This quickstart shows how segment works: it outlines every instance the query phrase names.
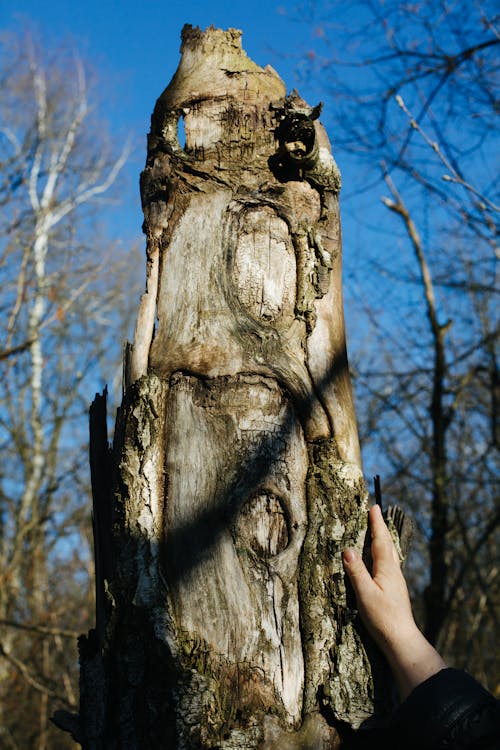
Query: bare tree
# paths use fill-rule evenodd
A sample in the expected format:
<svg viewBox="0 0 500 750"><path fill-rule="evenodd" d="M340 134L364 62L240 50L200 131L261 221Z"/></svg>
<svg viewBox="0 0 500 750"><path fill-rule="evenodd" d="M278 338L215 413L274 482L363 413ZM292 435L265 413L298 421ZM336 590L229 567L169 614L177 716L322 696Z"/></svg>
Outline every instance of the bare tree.
<svg viewBox="0 0 500 750"><path fill-rule="evenodd" d="M334 130L337 147L366 164L362 183L350 185L356 201L371 204L367 215L375 216L374 200L389 188L383 202L400 224L378 213L376 232L366 227L356 281L359 304L366 308L357 337L365 342L357 357L355 346L353 356L361 418L361 429L366 457L376 456L388 490L413 509L424 543L413 567L415 588L423 593L422 617L427 635L443 649L448 659L471 670L494 689L498 663L491 648L498 626L498 485L498 228L499 206L498 183L497 88L499 36L497 10L491 2L454 5L440 2L415 7L403 3L366 1L349 7L349 27L340 3L312 3L308 5L325 43L316 41L316 60L328 82L336 105ZM329 34L327 18L335 8L336 34Z"/></svg>
<svg viewBox="0 0 500 750"><path fill-rule="evenodd" d="M88 583L91 565L86 500L88 489L82 447L85 441L85 400L92 383L100 382L99 367L103 357L109 362L120 352L109 332L121 294L103 276L113 268L118 269L116 252L92 231L90 220L98 199L113 187L129 153L128 146L115 154L95 116L84 65L72 52L59 52L50 60L31 35L2 38L1 58L2 98L0 105L0 271L2 283L2 328L0 346L2 374L0 382L2 466L0 472L0 564L2 575L0 594L1 744L8 748L69 748L68 740L50 734L48 719L54 700L74 708L78 696L75 679L74 633L84 626L93 602Z"/></svg>

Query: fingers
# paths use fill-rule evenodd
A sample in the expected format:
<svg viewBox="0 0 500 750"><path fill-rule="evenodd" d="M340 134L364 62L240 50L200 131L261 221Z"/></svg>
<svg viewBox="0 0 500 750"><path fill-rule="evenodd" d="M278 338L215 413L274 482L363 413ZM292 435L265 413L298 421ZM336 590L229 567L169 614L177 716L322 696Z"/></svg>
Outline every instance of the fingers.
<svg viewBox="0 0 500 750"><path fill-rule="evenodd" d="M362 599L374 584L372 578L358 552L353 549L346 549L343 556L345 568L350 580L357 599Z"/></svg>
<svg viewBox="0 0 500 750"><path fill-rule="evenodd" d="M373 577L366 567L359 553L353 549L345 549L344 554L344 565L358 600L363 600L373 592L374 588L379 588L375 580L379 576L393 576L395 572L400 573L400 567L399 558L392 538L383 518L381 510L379 505L374 505L369 512L372 541Z"/></svg>
<svg viewBox="0 0 500 750"><path fill-rule="evenodd" d="M394 569L395 566L400 567L399 558L393 540L382 515L381 509L379 505L375 505L370 508L369 512L372 541L373 575L386 573Z"/></svg>
<svg viewBox="0 0 500 750"><path fill-rule="evenodd" d="M376 538L384 539L391 536L390 535L383 517L380 505L376 504L369 509L369 514L372 538L375 540Z"/></svg>

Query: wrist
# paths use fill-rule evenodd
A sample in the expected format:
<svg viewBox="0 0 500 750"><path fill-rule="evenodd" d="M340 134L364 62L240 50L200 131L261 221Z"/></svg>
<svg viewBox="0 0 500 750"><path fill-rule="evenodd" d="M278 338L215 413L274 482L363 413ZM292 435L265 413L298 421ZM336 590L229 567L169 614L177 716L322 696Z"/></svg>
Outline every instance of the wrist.
<svg viewBox="0 0 500 750"><path fill-rule="evenodd" d="M383 650L397 684L401 699L404 700L417 686L442 669L446 668L446 664L436 650L427 640L415 624L406 632L401 634L384 644Z"/></svg>

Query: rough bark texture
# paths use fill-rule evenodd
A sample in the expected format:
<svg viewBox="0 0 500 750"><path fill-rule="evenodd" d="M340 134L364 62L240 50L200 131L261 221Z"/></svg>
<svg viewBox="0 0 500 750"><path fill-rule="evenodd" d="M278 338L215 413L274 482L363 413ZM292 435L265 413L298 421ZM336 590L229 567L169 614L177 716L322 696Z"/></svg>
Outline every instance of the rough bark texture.
<svg viewBox="0 0 500 750"><path fill-rule="evenodd" d="M374 712L374 681L351 601L347 599L340 551L348 544L362 547L366 523L366 502L346 355L341 284L340 176L318 113L294 93L289 96L274 69L257 67L241 50L240 32L187 28L183 29L182 59L174 78L155 106L141 186L147 241L147 289L141 300L133 345L126 350L124 400L117 418L113 449L107 452L102 398L94 404L92 446L99 612L98 629L81 641L81 739L85 749L318 749L339 747L342 725L357 727ZM184 120L185 146L178 142L178 122Z"/></svg>

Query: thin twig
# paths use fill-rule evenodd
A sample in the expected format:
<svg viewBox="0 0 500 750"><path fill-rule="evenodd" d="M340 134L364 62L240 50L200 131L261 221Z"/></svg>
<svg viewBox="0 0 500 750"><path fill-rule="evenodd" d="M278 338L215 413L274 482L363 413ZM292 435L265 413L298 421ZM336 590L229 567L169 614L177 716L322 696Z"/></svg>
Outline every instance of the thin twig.
<svg viewBox="0 0 500 750"><path fill-rule="evenodd" d="M398 94L395 98L398 105L408 117L412 128L417 131L430 148L434 151L442 163L452 175L444 174L442 180L460 185L477 197L483 203L478 206L483 211L487 206L492 210L496 212L500 212L500 207L491 201L482 193L476 188L461 177L447 158L442 152L437 141L433 141L422 128L417 120L408 109L402 97Z"/></svg>
<svg viewBox="0 0 500 750"><path fill-rule="evenodd" d="M0 642L0 655L8 661L18 672L26 682L29 685L38 692L60 701L73 710L78 708L74 705L69 704L67 698L46 686L41 683L31 675L25 664L11 654L7 653Z"/></svg>
<svg viewBox="0 0 500 750"><path fill-rule="evenodd" d="M36 633L42 635L57 636L67 638L77 638L81 635L79 632L71 630L31 624L20 623L5 619L0 619L0 625L3 626Z"/></svg>

